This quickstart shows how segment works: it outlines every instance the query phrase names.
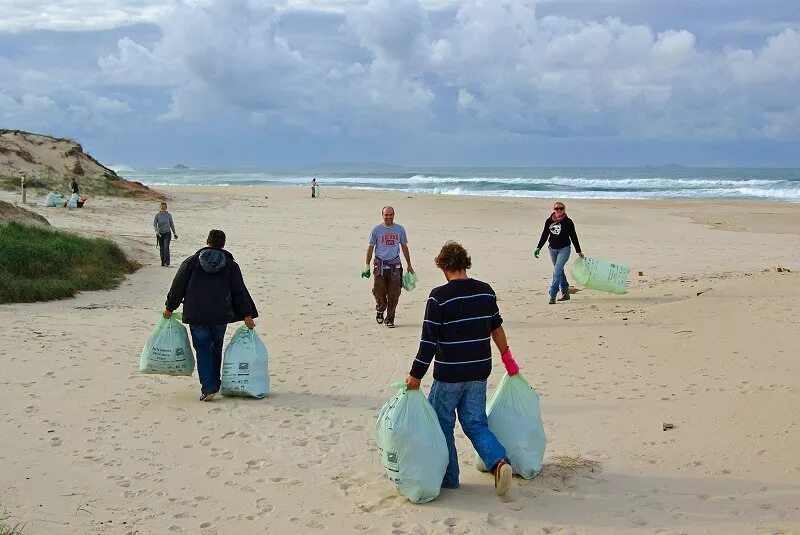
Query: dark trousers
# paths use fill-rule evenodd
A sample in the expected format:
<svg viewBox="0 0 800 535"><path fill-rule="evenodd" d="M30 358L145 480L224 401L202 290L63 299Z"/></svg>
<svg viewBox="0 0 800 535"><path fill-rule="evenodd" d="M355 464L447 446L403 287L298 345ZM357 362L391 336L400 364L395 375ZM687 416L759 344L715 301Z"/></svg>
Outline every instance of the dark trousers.
<svg viewBox="0 0 800 535"><path fill-rule="evenodd" d="M402 287L402 280L403 268L398 264L394 265L384 265L382 271L380 267L375 267L374 272L374 281L373 292L376 302L376 312L386 312L385 320L389 322L394 322L395 313Z"/></svg>
<svg viewBox="0 0 800 535"><path fill-rule="evenodd" d="M160 253L161 263L163 265L170 265L170 252L171 232L165 232L167 233L162 233L158 239Z"/></svg>
<svg viewBox="0 0 800 535"><path fill-rule="evenodd" d="M198 375L201 385L201 394L207 394L219 391L221 384L221 375L222 353L224 337L227 326L226 324L202 325L190 324L190 330L196 355Z"/></svg>

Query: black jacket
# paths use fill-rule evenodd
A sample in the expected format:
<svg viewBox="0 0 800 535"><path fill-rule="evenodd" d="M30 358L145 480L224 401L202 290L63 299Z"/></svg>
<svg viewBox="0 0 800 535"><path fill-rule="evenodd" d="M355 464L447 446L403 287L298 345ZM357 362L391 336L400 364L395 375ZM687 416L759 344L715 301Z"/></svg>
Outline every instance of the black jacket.
<svg viewBox="0 0 800 535"><path fill-rule="evenodd" d="M552 215L545 221L544 226L537 248L541 249L549 235L549 246L554 249L559 249L570 246L570 241L575 247L576 252L580 253L581 249L573 221L567 216L556 223L552 220Z"/></svg>
<svg viewBox="0 0 800 535"><path fill-rule="evenodd" d="M225 324L243 320L247 316L254 318L258 317L256 307L244 283L240 268L230 252L221 249L206 247L185 260L178 269L164 305L168 311L175 311L183 301L183 323L204 325Z"/></svg>

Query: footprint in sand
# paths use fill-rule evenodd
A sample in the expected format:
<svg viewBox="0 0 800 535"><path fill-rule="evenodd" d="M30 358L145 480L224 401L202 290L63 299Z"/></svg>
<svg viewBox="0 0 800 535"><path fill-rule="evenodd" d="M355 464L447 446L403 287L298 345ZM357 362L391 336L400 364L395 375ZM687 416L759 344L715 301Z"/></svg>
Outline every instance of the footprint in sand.
<svg viewBox="0 0 800 535"><path fill-rule="evenodd" d="M201 534L204 535L213 535L217 533L216 528L212 522L204 522L200 524Z"/></svg>
<svg viewBox="0 0 800 535"><path fill-rule="evenodd" d="M270 513L274 510L274 506L265 498L259 498L256 502L256 507L259 512L258 514L262 515Z"/></svg>
<svg viewBox="0 0 800 535"><path fill-rule="evenodd" d="M222 471L222 467L213 467L207 471L206 474L209 478L218 478Z"/></svg>

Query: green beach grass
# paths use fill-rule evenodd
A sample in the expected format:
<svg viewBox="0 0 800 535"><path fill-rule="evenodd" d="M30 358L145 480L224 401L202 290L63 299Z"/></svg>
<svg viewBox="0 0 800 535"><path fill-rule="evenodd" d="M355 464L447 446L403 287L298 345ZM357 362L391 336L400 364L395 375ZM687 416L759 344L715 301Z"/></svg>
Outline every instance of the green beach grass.
<svg viewBox="0 0 800 535"><path fill-rule="evenodd" d="M25 526L24 524L19 524L19 523L12 525L9 522L9 516L7 512L0 510L0 535L21 535Z"/></svg>
<svg viewBox="0 0 800 535"><path fill-rule="evenodd" d="M128 258L118 246L109 240L97 238L87 238L66 232L22 225L12 222L0 225L0 303L33 302L69 298L81 291L110 289L116 287L127 275L137 270L140 264Z"/></svg>

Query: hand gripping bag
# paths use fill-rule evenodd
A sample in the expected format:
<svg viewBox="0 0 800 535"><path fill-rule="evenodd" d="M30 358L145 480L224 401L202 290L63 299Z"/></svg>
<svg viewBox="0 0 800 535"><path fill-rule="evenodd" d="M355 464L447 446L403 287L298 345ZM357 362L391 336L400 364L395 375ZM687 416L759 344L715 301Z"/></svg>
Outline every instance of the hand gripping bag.
<svg viewBox="0 0 800 535"><path fill-rule="evenodd" d="M221 393L225 396L239 396L259 398L263 398L269 393L270 381L268 366L268 355L267 348L256 332L243 325L237 329L224 352L221 380Z"/></svg>
<svg viewBox="0 0 800 535"><path fill-rule="evenodd" d="M414 274L406 272L402 277L402 286L404 290L409 291L414 290L418 281L418 277Z"/></svg>
<svg viewBox="0 0 800 535"><path fill-rule="evenodd" d="M415 503L425 503L435 499L439 495L442 481L449 461L449 455L445 438L434 410L423 394L419 389L409 390L403 382L391 385L399 391L382 407L375 425L374 432L381 460L388 477L395 485L399 492Z"/></svg>
<svg viewBox="0 0 800 535"><path fill-rule="evenodd" d="M573 263L571 270L572 276L575 282L588 288L600 291L616 294L623 294L627 293L627 278L631 268L621 264L617 264L601 260L586 257L584 258L577 258Z"/></svg>
<svg viewBox="0 0 800 535"><path fill-rule="evenodd" d="M526 479L531 479L541 471L546 443L546 438L540 412L539 396L520 373L510 377L507 372L501 380L487 406L489 428L504 447L514 473ZM487 471L484 464L476 453L476 467L482 471Z"/></svg>
<svg viewBox="0 0 800 535"><path fill-rule="evenodd" d="M140 372L146 374L157 374L191 376L194 370L194 358L186 328L180 323L178 314L174 314L168 319L162 317L153 330L145 343L140 356Z"/></svg>

